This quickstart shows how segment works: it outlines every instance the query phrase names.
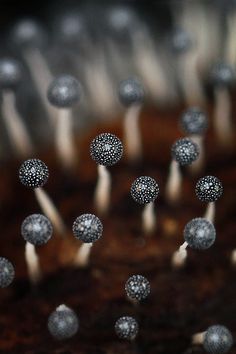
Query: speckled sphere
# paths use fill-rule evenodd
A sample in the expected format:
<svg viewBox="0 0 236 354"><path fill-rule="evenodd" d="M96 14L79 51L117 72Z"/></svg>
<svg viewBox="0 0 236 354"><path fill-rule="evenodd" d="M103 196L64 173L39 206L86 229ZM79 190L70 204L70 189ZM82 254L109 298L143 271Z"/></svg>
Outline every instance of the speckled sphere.
<svg viewBox="0 0 236 354"><path fill-rule="evenodd" d="M29 18L20 21L14 25L12 30L10 34L10 40L15 48L15 46L23 50L26 50L31 48L35 48L40 49L46 45L47 41L47 35L45 30L42 25L34 20L34 19Z"/></svg>
<svg viewBox="0 0 236 354"><path fill-rule="evenodd" d="M72 230L75 237L85 243L92 243L98 240L102 235L103 230L103 226L102 223L98 217L92 214L82 214L81 216L77 217L73 224Z"/></svg>
<svg viewBox="0 0 236 354"><path fill-rule="evenodd" d="M185 240L191 248L196 249L203 250L207 249L212 246L215 241L216 235L215 227L214 226L211 222L204 218L195 218L193 219L187 223L184 229L184 238Z"/></svg>
<svg viewBox="0 0 236 354"><path fill-rule="evenodd" d="M79 322L78 318L76 314L73 310L68 307L64 305L60 305L49 317L48 322L48 327L49 331L53 337L58 340L61 340L70 338L75 335L78 331L79 327Z"/></svg>
<svg viewBox="0 0 236 354"><path fill-rule="evenodd" d="M212 67L211 74L211 79L212 83L216 86L228 86L232 85L235 81L236 75L235 69L230 65L224 62L218 62Z"/></svg>
<svg viewBox="0 0 236 354"><path fill-rule="evenodd" d="M118 91L120 102L126 107L128 107L132 105L138 105L142 104L144 99L145 93L142 85L137 79L133 78L130 78L121 82L120 82Z"/></svg>
<svg viewBox="0 0 236 354"><path fill-rule="evenodd" d="M81 88L79 83L77 79L70 75L60 75L60 76L54 79L50 85L47 92L47 96L50 103L54 106L60 108L67 108L71 107L76 104L79 100L81 95Z"/></svg>
<svg viewBox="0 0 236 354"><path fill-rule="evenodd" d="M190 108L184 112L183 113L180 118L180 126L184 133L192 135L203 135L206 131L208 127L208 120L207 116L200 108L196 107L191 107L193 108Z"/></svg>
<svg viewBox="0 0 236 354"><path fill-rule="evenodd" d="M128 297L134 300L136 300L140 301L146 298L150 293L150 284L149 282L144 276L140 275L132 275L127 281L125 285L125 290L127 294Z"/></svg>
<svg viewBox="0 0 236 354"><path fill-rule="evenodd" d="M101 165L107 166L111 166L115 164L121 159L123 152L123 147L122 143L119 138L114 135L114 134L107 133L103 133L99 135L92 141L92 142L90 146L90 154L93 160L97 163Z"/></svg>
<svg viewBox="0 0 236 354"><path fill-rule="evenodd" d="M23 69L21 63L15 59L11 58L3 58L1 59L0 60L0 87L4 90L12 90L16 88L18 86L22 79L23 73Z"/></svg>
<svg viewBox="0 0 236 354"><path fill-rule="evenodd" d="M223 192L223 187L221 182L217 177L213 176L206 176L199 179L196 185L195 192L199 200L206 202L214 202L216 201L222 196Z"/></svg>
<svg viewBox="0 0 236 354"><path fill-rule="evenodd" d="M32 188L38 188L44 186L48 179L49 175L49 173L47 165L42 161L38 159L27 159L21 166L19 170L19 178L22 184L27 187Z"/></svg>
<svg viewBox="0 0 236 354"><path fill-rule="evenodd" d="M208 328L204 336L203 346L206 352L213 354L222 354L226 353L230 350L233 345L233 338L231 333L225 326L219 325L213 325Z"/></svg>
<svg viewBox="0 0 236 354"><path fill-rule="evenodd" d="M12 282L14 280L15 274L14 268L11 262L7 259L3 257L0 257L0 287L3 288L8 287Z"/></svg>
<svg viewBox="0 0 236 354"><path fill-rule="evenodd" d="M172 158L176 161L182 166L186 165L190 165L192 163L198 158L199 154L199 149L198 145L188 138L178 139L172 146L171 151Z"/></svg>
<svg viewBox="0 0 236 354"><path fill-rule="evenodd" d="M180 27L176 27L172 33L171 39L170 40L172 49L175 53L179 54L184 53L191 49L193 45L193 41L189 33L182 28Z"/></svg>
<svg viewBox="0 0 236 354"><path fill-rule="evenodd" d="M21 234L24 239L28 242L34 245L40 245L44 244L48 242L52 235L53 229L52 225L49 219L43 215L41 214L32 214L25 218L21 226Z"/></svg>
<svg viewBox="0 0 236 354"><path fill-rule="evenodd" d="M59 41L64 43L65 44L70 44L75 46L79 44L79 41L81 37L85 32L85 22L83 18L79 13L75 12L67 12L67 13L61 15L61 16L57 17L54 27L55 35Z"/></svg>
<svg viewBox="0 0 236 354"><path fill-rule="evenodd" d="M115 326L115 331L118 337L122 339L133 340L134 340L138 333L139 327L137 322L135 318L128 316L123 316L125 317L121 317L116 321Z"/></svg>
<svg viewBox="0 0 236 354"><path fill-rule="evenodd" d="M152 178L148 176L141 176L136 179L133 183L131 187L131 195L132 197L137 203L142 204L146 204L152 202L154 202L157 197L159 194L159 187L156 181Z"/></svg>

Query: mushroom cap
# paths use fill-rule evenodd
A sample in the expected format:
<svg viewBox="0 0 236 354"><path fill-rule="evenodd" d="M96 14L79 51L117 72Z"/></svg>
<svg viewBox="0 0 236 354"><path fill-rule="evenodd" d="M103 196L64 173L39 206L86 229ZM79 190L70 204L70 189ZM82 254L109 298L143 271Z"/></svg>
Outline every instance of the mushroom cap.
<svg viewBox="0 0 236 354"><path fill-rule="evenodd" d="M157 197L159 194L159 187L157 182L152 177L146 176L139 176L133 183L131 187L131 195L132 197L137 203L142 204L146 204L152 202L154 202Z"/></svg>
<svg viewBox="0 0 236 354"><path fill-rule="evenodd" d="M107 166L111 166L115 164L121 159L123 152L123 147L122 143L118 137L113 134L107 133L103 133L95 137L95 139L91 142L90 149L90 154L93 160L97 163L101 165Z"/></svg>
<svg viewBox="0 0 236 354"><path fill-rule="evenodd" d="M11 40L13 44L23 50L31 48L39 48L44 47L48 39L47 37L48 37L44 28L40 23L31 18L27 18L18 22L14 25L10 35Z"/></svg>
<svg viewBox="0 0 236 354"><path fill-rule="evenodd" d="M41 214L32 214L25 218L21 226L21 234L24 239L28 242L34 245L40 245L44 244L48 242L52 235L53 229L52 225L49 219L45 216Z"/></svg>
<svg viewBox="0 0 236 354"><path fill-rule="evenodd" d="M223 187L221 182L217 177L213 176L205 176L201 178L200 178L197 183L195 189L196 196L197 196L199 200L206 202L214 202L216 201L222 196L223 192Z"/></svg>
<svg viewBox="0 0 236 354"><path fill-rule="evenodd" d="M150 284L149 282L144 276L140 275L133 275L126 281L125 288L127 295L131 299L140 301L146 298L150 293Z"/></svg>
<svg viewBox="0 0 236 354"><path fill-rule="evenodd" d="M49 175L49 173L47 165L42 161L38 159L29 159L25 161L24 161L19 170L19 178L22 184L27 187L32 188L38 188L44 186L48 179Z"/></svg>
<svg viewBox="0 0 236 354"><path fill-rule="evenodd" d="M85 243L92 243L96 241L102 236L103 228L103 227L102 223L98 217L92 214L83 214L76 218L76 219L73 224L72 230L75 237Z"/></svg>
<svg viewBox="0 0 236 354"><path fill-rule="evenodd" d="M197 159L199 155L199 148L197 144L190 139L188 138L183 138L178 140L172 145L171 152L172 158L176 161L182 166L187 165L189 165Z"/></svg>
<svg viewBox="0 0 236 354"><path fill-rule="evenodd" d="M18 86L22 79L23 73L23 69L21 63L15 59L11 58L3 58L1 59L0 60L0 85L3 90L6 89L14 89Z"/></svg>
<svg viewBox="0 0 236 354"><path fill-rule="evenodd" d="M122 339L133 340L137 336L139 329L138 323L137 323L136 319L130 316L123 316L118 319L115 324L115 331L118 337Z"/></svg>
<svg viewBox="0 0 236 354"><path fill-rule="evenodd" d="M216 235L215 227L214 226L211 222L204 218L195 218L193 219L187 223L184 229L184 238L185 240L191 248L196 249L203 250L207 249L212 246L215 241Z"/></svg>
<svg viewBox="0 0 236 354"><path fill-rule="evenodd" d="M184 133L194 135L203 135L206 131L208 127L208 119L206 114L198 107L192 107L183 112L183 113L180 118L180 125Z"/></svg>
<svg viewBox="0 0 236 354"><path fill-rule="evenodd" d="M78 102L81 96L81 87L77 79L70 75L65 75L65 74L59 76L53 80L48 89L47 94L48 99L51 104L59 108L68 108L72 106Z"/></svg>
<svg viewBox="0 0 236 354"><path fill-rule="evenodd" d="M139 22L136 14L134 10L130 7L129 7L121 5L116 6L115 4L107 13L107 18L106 22L110 28L112 30L117 34L125 34L134 28L136 28Z"/></svg>
<svg viewBox="0 0 236 354"><path fill-rule="evenodd" d="M128 78L128 79L121 82L120 81L118 93L119 94L119 98L122 104L126 107L128 107L132 105L139 105L143 103L144 98L145 94L144 89L140 81L139 81L135 78Z"/></svg>
<svg viewBox="0 0 236 354"><path fill-rule="evenodd" d="M214 64L211 70L210 76L212 81L213 85L218 86L223 86L223 87L232 85L235 81L236 75L235 69L229 64L224 62L218 62Z"/></svg>
<svg viewBox="0 0 236 354"><path fill-rule="evenodd" d="M15 276L15 273L14 268L11 262L7 259L3 257L0 257L0 287L3 288L4 288L10 285L12 282Z"/></svg>
<svg viewBox="0 0 236 354"><path fill-rule="evenodd" d="M81 37L85 32L85 22L83 17L77 12L68 12L58 16L58 17L55 22L54 27L55 34L58 39L62 42L68 44L74 44L74 45L78 44Z"/></svg>
<svg viewBox="0 0 236 354"><path fill-rule="evenodd" d="M213 325L208 328L204 336L203 346L206 352L208 352L214 354L223 354L228 352L231 348L233 344L233 337L231 333L225 326L219 325Z"/></svg>
<svg viewBox="0 0 236 354"><path fill-rule="evenodd" d="M191 49L193 46L193 40L191 37L190 33L185 30L183 28L176 26L172 32L170 40L171 44L171 47L174 52L178 54L184 53Z"/></svg>
<svg viewBox="0 0 236 354"><path fill-rule="evenodd" d="M52 336L59 340L70 338L76 334L79 328L79 322L78 318L76 314L73 310L68 307L64 305L60 305L55 311L50 314L48 321L48 329Z"/></svg>

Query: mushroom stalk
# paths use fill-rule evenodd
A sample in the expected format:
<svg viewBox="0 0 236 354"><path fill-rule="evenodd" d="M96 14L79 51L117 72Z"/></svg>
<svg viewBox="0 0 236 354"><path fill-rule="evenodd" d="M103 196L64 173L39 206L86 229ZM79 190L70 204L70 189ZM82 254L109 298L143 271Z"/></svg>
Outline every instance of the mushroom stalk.
<svg viewBox="0 0 236 354"><path fill-rule="evenodd" d="M95 204L97 211L101 214L103 214L107 212L109 205L110 201L111 183L111 177L109 172L105 166L101 165L98 164L98 180L95 192Z"/></svg>
<svg viewBox="0 0 236 354"><path fill-rule="evenodd" d="M231 120L231 115L232 107L230 96L227 88L225 87L219 87L221 88L216 88L214 92L215 99L214 118L214 126L217 137L219 141L223 146L227 146L231 145L233 138L233 132Z"/></svg>
<svg viewBox="0 0 236 354"><path fill-rule="evenodd" d="M199 149L199 155L198 159L193 162L189 167L192 173L195 174L199 173L203 168L204 166L205 157L205 153L203 144L203 140L204 140L202 135L193 135L189 137L193 142L197 144Z"/></svg>
<svg viewBox="0 0 236 354"><path fill-rule="evenodd" d="M28 242L26 242L25 249L25 256L28 270L29 278L30 276L30 281L34 284L38 283L38 282L41 278L41 271L38 257L35 250L35 246L32 244Z"/></svg>
<svg viewBox="0 0 236 354"><path fill-rule="evenodd" d="M132 161L136 161L141 158L142 154L142 147L140 131L139 126L139 118L141 109L141 105L131 105L127 110L125 114L124 123L124 143L128 159Z"/></svg>
<svg viewBox="0 0 236 354"><path fill-rule="evenodd" d="M166 196L168 201L172 203L173 203L177 202L180 196L181 190L181 183L182 179L179 167L179 164L174 160L173 159L170 166L170 170L168 179L166 187Z"/></svg>
<svg viewBox="0 0 236 354"><path fill-rule="evenodd" d="M2 106L2 110L4 122L10 138L11 142L15 149L15 151L19 156L24 157L31 154L33 151L33 146L30 137L28 133L23 119L17 111L15 105L15 93L8 91L3 93L2 100L3 98Z"/></svg>
<svg viewBox="0 0 236 354"><path fill-rule="evenodd" d="M48 102L46 98L46 93L49 85L52 80L52 75L44 58L38 49L25 50L24 55L25 61L27 62L33 81L37 89L45 109L48 114L50 121L54 126L55 120L55 112L53 108Z"/></svg>
<svg viewBox="0 0 236 354"><path fill-rule="evenodd" d="M143 229L145 233L150 233L154 230L156 225L156 221L154 211L154 204L155 203L151 202L147 204L146 204L143 211L142 218Z"/></svg>
<svg viewBox="0 0 236 354"><path fill-rule="evenodd" d="M35 195L38 202L41 208L44 213L51 221L58 233L62 235L65 233L66 228L64 223L58 211L52 201L46 193L41 187L34 189Z"/></svg>
<svg viewBox="0 0 236 354"><path fill-rule="evenodd" d="M80 247L77 253L75 258L74 263L77 266L84 267L88 265L89 257L91 252L91 248L93 244L94 243L83 243Z"/></svg>
<svg viewBox="0 0 236 354"><path fill-rule="evenodd" d="M205 218L211 222L214 223L215 215L215 204L214 202L210 202L207 207L204 218Z"/></svg>
<svg viewBox="0 0 236 354"><path fill-rule="evenodd" d="M192 344L201 345L203 343L205 334L206 334L206 331L202 332L200 332L193 335L192 338Z"/></svg>
<svg viewBox="0 0 236 354"><path fill-rule="evenodd" d="M188 245L189 244L185 241L179 248L177 251L175 251L172 257L172 264L174 268L178 268L183 266L185 262L187 257L187 253L186 249Z"/></svg>
<svg viewBox="0 0 236 354"><path fill-rule="evenodd" d="M75 164L77 156L75 147L73 141L72 133L73 129L73 125L72 112L70 108L66 109L65 107L64 109L60 108L57 113L58 115L57 120L55 144L56 142L56 149L60 159L65 168L70 168Z"/></svg>

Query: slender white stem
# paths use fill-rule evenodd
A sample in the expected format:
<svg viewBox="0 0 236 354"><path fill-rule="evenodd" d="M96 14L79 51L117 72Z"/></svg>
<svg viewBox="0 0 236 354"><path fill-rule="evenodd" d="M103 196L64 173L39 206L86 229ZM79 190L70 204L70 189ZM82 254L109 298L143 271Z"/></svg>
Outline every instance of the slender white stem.
<svg viewBox="0 0 236 354"><path fill-rule="evenodd" d="M23 119L17 111L15 104L15 95L12 91L3 92L2 101L2 113L5 125L10 138L11 144L14 146L16 154L22 157L28 156L32 154L33 150L33 146L30 137L28 133Z"/></svg>
<svg viewBox="0 0 236 354"><path fill-rule="evenodd" d="M179 79L187 105L189 106L198 104L202 105L205 103L205 99L202 87L197 65L198 59L198 55L195 49L190 50L190 51L180 56L178 63L178 71Z"/></svg>
<svg viewBox="0 0 236 354"><path fill-rule="evenodd" d="M58 211L52 201L47 194L42 188L35 188L34 190L36 197L37 200L41 208L44 213L51 221L57 232L61 234L61 235L65 234L66 227Z"/></svg>
<svg viewBox="0 0 236 354"><path fill-rule="evenodd" d="M187 253L186 249L188 245L187 241L186 243L185 241L179 248L177 251L175 251L172 257L172 265L174 268L178 268L182 267L185 263L187 257Z"/></svg>
<svg viewBox="0 0 236 354"><path fill-rule="evenodd" d="M231 120L232 106L231 99L227 88L226 88L220 87L222 88L216 88L214 92L215 99L214 116L214 126L216 135L220 143L224 146L228 146L232 144L233 138L233 129Z"/></svg>
<svg viewBox="0 0 236 354"><path fill-rule="evenodd" d="M208 204L204 217L205 218L211 222L214 223L215 215L215 202L212 202L208 203Z"/></svg>
<svg viewBox="0 0 236 354"><path fill-rule="evenodd" d="M35 284L36 283L41 279L41 271L38 257L35 250L35 246L28 242L26 242L25 249L25 257L27 265L29 277L31 282Z"/></svg>
<svg viewBox="0 0 236 354"><path fill-rule="evenodd" d="M65 168L69 168L76 164L77 156L75 145L73 139L73 124L72 109L58 109L58 113L56 125L56 136L55 140L57 152L62 163Z"/></svg>
<svg viewBox="0 0 236 354"><path fill-rule="evenodd" d="M75 258L74 263L77 266L84 267L88 265L90 253L91 253L91 248L93 245L93 243L83 243L80 247L77 253Z"/></svg>
<svg viewBox="0 0 236 354"><path fill-rule="evenodd" d="M189 137L191 138L190 139L198 145L199 149L199 156L189 167L190 171L194 174L197 174L201 172L204 166L205 160L205 153L203 143L203 136L201 135L193 135Z"/></svg>
<svg viewBox="0 0 236 354"><path fill-rule="evenodd" d="M125 149L127 156L130 161L134 161L140 159L142 155L142 142L139 125L139 118L141 109L141 105L132 105L132 106L128 108L125 114L124 123L124 143Z"/></svg>
<svg viewBox="0 0 236 354"><path fill-rule="evenodd" d="M100 214L102 214L106 213L109 207L110 202L111 186L111 177L109 172L106 167L102 165L98 165L98 179L96 188L95 193L94 202L95 200L95 206L97 210Z"/></svg>
<svg viewBox="0 0 236 354"><path fill-rule="evenodd" d="M236 263L236 249L234 249L231 254L231 262L235 267Z"/></svg>
<svg viewBox="0 0 236 354"><path fill-rule="evenodd" d="M53 106L49 104L46 95L49 84L52 82L53 78L48 66L44 58L38 49L30 49L23 53L26 62L27 62L30 72L31 76L36 87L45 109L48 114L50 120L53 125L55 122L55 110Z"/></svg>
<svg viewBox="0 0 236 354"><path fill-rule="evenodd" d="M228 32L226 38L225 37L226 43L225 58L228 63L234 66L236 62L236 45L235 41L236 25L236 12L234 11L228 15Z"/></svg>
<svg viewBox="0 0 236 354"><path fill-rule="evenodd" d="M155 203L151 202L147 204L146 204L143 211L142 216L142 223L143 229L145 233L150 233L154 231L156 224L156 222L154 210L154 204Z"/></svg>
<svg viewBox="0 0 236 354"><path fill-rule="evenodd" d="M205 334L206 334L206 331L202 332L200 332L193 335L192 338L192 344L201 345L203 343Z"/></svg>
<svg viewBox="0 0 236 354"><path fill-rule="evenodd" d="M181 191L181 186L182 178L180 168L179 169L179 164L174 160L171 161L169 175L166 187L166 197L168 201L169 202L174 203L178 201L180 197Z"/></svg>

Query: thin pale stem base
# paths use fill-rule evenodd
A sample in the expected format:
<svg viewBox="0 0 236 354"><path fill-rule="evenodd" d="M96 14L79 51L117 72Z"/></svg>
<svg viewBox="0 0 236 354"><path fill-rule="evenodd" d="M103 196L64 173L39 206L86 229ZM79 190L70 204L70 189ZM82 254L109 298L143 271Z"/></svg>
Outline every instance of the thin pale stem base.
<svg viewBox="0 0 236 354"><path fill-rule="evenodd" d="M35 250L35 246L28 242L26 242L25 249L25 257L27 265L28 271L29 276L31 283L35 284L38 283L41 278L41 271L38 257Z"/></svg>
<svg viewBox="0 0 236 354"><path fill-rule="evenodd" d="M8 91L3 93L2 100L2 113L5 125L12 145L15 149L15 152L18 156L23 157L30 156L33 151L33 145L23 119L17 111L15 105L15 93Z"/></svg>
<svg viewBox="0 0 236 354"><path fill-rule="evenodd" d="M175 251L172 257L172 265L174 268L178 268L182 267L185 263L187 257L187 253L186 249L188 245L187 241L186 243L185 241L179 248L176 252Z"/></svg>
<svg viewBox="0 0 236 354"><path fill-rule="evenodd" d="M98 165L98 178L94 199L96 210L97 210L99 214L105 214L107 211L109 207L110 202L111 186L111 177L109 172L106 167L102 165Z"/></svg>
<svg viewBox="0 0 236 354"><path fill-rule="evenodd" d="M52 201L47 194L42 188L36 188L35 190L34 188L36 198L41 208L44 213L50 220L55 228L59 234L64 235L66 230L66 228L63 220L55 206Z"/></svg>
<svg viewBox="0 0 236 354"><path fill-rule="evenodd" d="M181 193L181 186L182 178L180 170L179 165L175 160L172 160L170 167L170 170L168 179L166 187L166 195L167 201L171 203L175 203L179 200Z"/></svg>
<svg viewBox="0 0 236 354"><path fill-rule="evenodd" d="M143 231L147 234L149 234L153 232L155 228L156 224L156 220L154 210L154 203L152 202L145 205L142 215L142 223Z"/></svg>
<svg viewBox="0 0 236 354"><path fill-rule="evenodd" d="M74 262L75 265L79 267L85 267L88 265L89 261L89 257L91 252L91 248L93 244L94 243L83 243L80 247L76 255Z"/></svg>

